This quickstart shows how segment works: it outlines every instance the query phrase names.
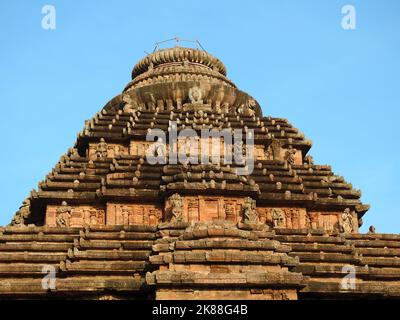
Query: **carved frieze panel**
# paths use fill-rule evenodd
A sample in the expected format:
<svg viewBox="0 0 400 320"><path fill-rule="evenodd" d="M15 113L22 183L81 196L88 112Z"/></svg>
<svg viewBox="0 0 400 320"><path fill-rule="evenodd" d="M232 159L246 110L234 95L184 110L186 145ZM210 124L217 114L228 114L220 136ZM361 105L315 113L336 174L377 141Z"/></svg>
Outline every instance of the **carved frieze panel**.
<svg viewBox="0 0 400 320"><path fill-rule="evenodd" d="M209 196L182 196L182 207L181 211L183 221L202 221L225 220L237 223L242 220L242 206L244 202L244 198ZM164 221L170 221L173 217L172 211L177 208L177 199L171 199L171 196L166 202L164 213Z"/></svg>
<svg viewBox="0 0 400 320"><path fill-rule="evenodd" d="M258 217L260 222L268 225L275 228L291 228L295 229L302 228L309 228L310 226L309 216L305 208L278 207L257 207Z"/></svg>
<svg viewBox="0 0 400 320"><path fill-rule="evenodd" d="M349 209L345 209L344 211L329 211L327 212L313 211L309 213L312 222L311 223L314 228L322 228L330 232L334 231L342 233L351 233L358 232L358 224L357 215Z"/></svg>
<svg viewBox="0 0 400 320"><path fill-rule="evenodd" d="M82 227L90 225L105 225L105 212L104 208L85 205L71 206L64 202L60 205L48 205L46 211L46 216L45 225L51 227Z"/></svg>
<svg viewBox="0 0 400 320"><path fill-rule="evenodd" d="M199 156L209 155L209 157L214 157L218 159L222 157L225 159L233 159L237 146L232 144L234 142L229 140L224 144L224 138L220 137L211 138L189 137L178 137L176 146L171 146L168 144L162 144L163 149L162 153L167 157L169 156L170 148L175 148L178 154L199 159ZM146 151L155 156L159 155L157 147L158 142L153 142L137 141L131 140L129 151L131 155L140 156L146 156ZM263 145L254 145L254 156L255 160L264 160L273 159L272 154L270 158L266 152L266 147ZM239 148L244 156L246 153L245 145L240 144Z"/></svg>
<svg viewBox="0 0 400 320"><path fill-rule="evenodd" d="M99 158L100 157L116 158L114 157L121 154L126 155L130 154L129 153L129 147L122 144L100 142L98 143L91 143L89 144L88 153L89 158L93 160Z"/></svg>
<svg viewBox="0 0 400 320"><path fill-rule="evenodd" d="M154 142L139 141L131 140L129 149L129 153L130 155L146 157L146 152L150 147L150 146L154 144Z"/></svg>
<svg viewBox="0 0 400 320"><path fill-rule="evenodd" d="M139 224L152 225L156 225L161 222L162 212L161 208L156 205L150 204L139 204L117 203L107 203L106 224L109 225L132 225Z"/></svg>

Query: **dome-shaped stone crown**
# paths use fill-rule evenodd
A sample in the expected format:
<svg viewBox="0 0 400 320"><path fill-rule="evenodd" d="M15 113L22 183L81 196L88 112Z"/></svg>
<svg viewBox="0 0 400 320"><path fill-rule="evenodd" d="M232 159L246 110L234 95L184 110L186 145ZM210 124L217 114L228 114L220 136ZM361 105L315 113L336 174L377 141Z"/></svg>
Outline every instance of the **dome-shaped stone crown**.
<svg viewBox="0 0 400 320"><path fill-rule="evenodd" d="M215 71L225 76L227 74L225 65L220 60L203 50L191 48L185 48L176 46L178 47L159 50L147 56L138 62L133 69L132 74L132 79L133 79L149 70L155 69L161 67L174 66L200 67Z"/></svg>

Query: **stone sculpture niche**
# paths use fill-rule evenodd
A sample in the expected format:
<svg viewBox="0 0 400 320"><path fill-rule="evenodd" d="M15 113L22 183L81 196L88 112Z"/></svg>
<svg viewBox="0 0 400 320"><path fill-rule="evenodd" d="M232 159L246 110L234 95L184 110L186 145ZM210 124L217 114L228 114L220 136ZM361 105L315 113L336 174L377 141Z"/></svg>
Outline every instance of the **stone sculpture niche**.
<svg viewBox="0 0 400 320"><path fill-rule="evenodd" d="M176 193L169 197L169 213L170 221L173 222L179 222L183 221L183 202L182 197L178 194Z"/></svg>
<svg viewBox="0 0 400 320"><path fill-rule="evenodd" d="M246 223L257 223L258 221L258 215L256 209L256 201L249 197L246 197L242 206L243 216L245 224Z"/></svg>
<svg viewBox="0 0 400 320"><path fill-rule="evenodd" d="M205 103L204 102L204 91L201 87L197 86L195 86L190 88L188 93L189 103L187 103L183 104L183 111L199 110L206 111L212 111L211 104Z"/></svg>

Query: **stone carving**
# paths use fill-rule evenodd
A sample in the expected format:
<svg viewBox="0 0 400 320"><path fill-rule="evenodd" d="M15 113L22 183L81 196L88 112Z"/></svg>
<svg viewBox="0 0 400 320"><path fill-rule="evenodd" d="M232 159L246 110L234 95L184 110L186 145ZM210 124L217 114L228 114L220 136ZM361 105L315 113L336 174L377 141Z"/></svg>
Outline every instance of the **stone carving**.
<svg viewBox="0 0 400 320"><path fill-rule="evenodd" d="M132 213L132 212L131 208L127 207L122 207L119 219L119 224L125 225L129 225L130 219L129 219Z"/></svg>
<svg viewBox="0 0 400 320"><path fill-rule="evenodd" d="M95 209L91 209L90 211L89 209L89 216L88 218L85 222L90 225L104 225L104 213L103 211L99 211Z"/></svg>
<svg viewBox="0 0 400 320"><path fill-rule="evenodd" d="M289 146L289 150L288 148L285 154L285 159L289 164L293 165L295 163L295 159L296 149L292 148L292 146Z"/></svg>
<svg viewBox="0 0 400 320"><path fill-rule="evenodd" d="M274 158L273 150L272 149L271 145L267 146L269 147L265 147L264 156L265 160L273 160Z"/></svg>
<svg viewBox="0 0 400 320"><path fill-rule="evenodd" d="M107 150L108 148L107 143L106 143L104 138L101 138L99 143L97 145L96 150L96 154L97 158L107 158Z"/></svg>
<svg viewBox="0 0 400 320"><path fill-rule="evenodd" d="M199 204L198 199L188 199L188 213L189 219L194 220L199 220ZM190 172L189 173L190 175Z"/></svg>
<svg viewBox="0 0 400 320"><path fill-rule="evenodd" d="M320 226L318 226L319 222L318 220L319 214L315 213L311 213L309 214L311 229L316 229Z"/></svg>
<svg viewBox="0 0 400 320"><path fill-rule="evenodd" d="M226 220L231 221L235 221L235 204L233 203L228 202L224 204L225 216Z"/></svg>
<svg viewBox="0 0 400 320"><path fill-rule="evenodd" d="M202 90L198 87L192 87L189 91L189 99L192 104L203 104L202 95Z"/></svg>
<svg viewBox="0 0 400 320"><path fill-rule="evenodd" d="M295 229L299 228L300 224L300 220L299 222L300 217L300 213L298 209L290 209L288 213L288 218L291 218L290 219L290 226L287 222L287 227L290 227ZM287 220L288 223L288 219Z"/></svg>
<svg viewBox="0 0 400 320"><path fill-rule="evenodd" d="M29 217L30 213L30 201L29 199L25 199L19 209L15 214L10 224L10 225L15 226L21 226L25 225L25 222L28 217Z"/></svg>
<svg viewBox="0 0 400 320"><path fill-rule="evenodd" d="M375 234L376 232L376 230L374 226L372 225L369 227L368 234Z"/></svg>
<svg viewBox="0 0 400 320"><path fill-rule="evenodd" d="M154 225L158 224L161 220L162 216L162 212L160 207L152 204L128 203L117 203L109 202L107 204L106 215L105 220L107 225L133 225L137 224ZM102 216L99 216L99 220L103 220Z"/></svg>
<svg viewBox="0 0 400 320"><path fill-rule="evenodd" d="M256 112L255 113L256 101L254 99L250 98L246 103L245 114L247 116L254 116Z"/></svg>
<svg viewBox="0 0 400 320"><path fill-rule="evenodd" d="M354 231L354 221L352 213L351 213L349 208L346 208L342 214L342 223L343 229L345 233L350 233Z"/></svg>
<svg viewBox="0 0 400 320"><path fill-rule="evenodd" d="M314 160L312 156L311 155L307 155L304 159L304 162L309 165L313 165L314 164Z"/></svg>
<svg viewBox="0 0 400 320"><path fill-rule="evenodd" d="M169 198L171 210L171 221L175 222L179 222L183 220L183 203L182 198L179 194L175 193Z"/></svg>
<svg viewBox="0 0 400 320"><path fill-rule="evenodd" d="M69 221L71 216L71 212L72 210L70 206L69 207L66 201L63 201L60 208L59 206L56 211L56 223L58 227L69 227Z"/></svg>
<svg viewBox="0 0 400 320"><path fill-rule="evenodd" d="M273 227L276 228L282 228L286 227L285 215L283 210L278 208L273 208L272 211L272 217Z"/></svg>
<svg viewBox="0 0 400 320"><path fill-rule="evenodd" d="M311 223L310 214L306 212L305 217L305 228L311 228Z"/></svg>
<svg viewBox="0 0 400 320"><path fill-rule="evenodd" d="M354 230L354 219L352 213L351 213L349 208L346 208L342 214L341 215L341 219L335 224L334 229L335 232L344 233L352 233Z"/></svg>
<svg viewBox="0 0 400 320"><path fill-rule="evenodd" d="M258 217L256 209L256 201L249 197L246 197L242 206L242 210L245 224L246 223L254 223L258 222Z"/></svg>

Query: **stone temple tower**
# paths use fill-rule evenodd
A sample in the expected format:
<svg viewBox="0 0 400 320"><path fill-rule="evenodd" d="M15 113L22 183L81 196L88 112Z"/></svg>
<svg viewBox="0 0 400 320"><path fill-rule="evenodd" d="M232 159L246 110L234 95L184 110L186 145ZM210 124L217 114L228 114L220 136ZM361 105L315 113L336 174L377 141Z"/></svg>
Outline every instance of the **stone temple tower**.
<svg viewBox="0 0 400 320"><path fill-rule="evenodd" d="M205 51L191 48L174 47L157 51L140 60L133 68L131 81L120 94L112 99L91 120L87 120L74 145L23 203L10 225L0 229L0 297L38 297L148 299L288 299L398 295L400 237L396 235L368 234L359 234L362 217L369 207L360 202L361 193L331 171L331 166L314 164L309 152L312 143L284 118L264 117L257 101L229 80L223 63ZM342 280L352 269L356 275L346 286ZM55 277L44 286L43 274L52 271ZM226 161L228 154L241 155L241 161ZM226 136L203 136L204 132L224 132ZM223 143L229 135L235 138L231 144ZM156 162L149 161L149 155L158 157Z"/></svg>

